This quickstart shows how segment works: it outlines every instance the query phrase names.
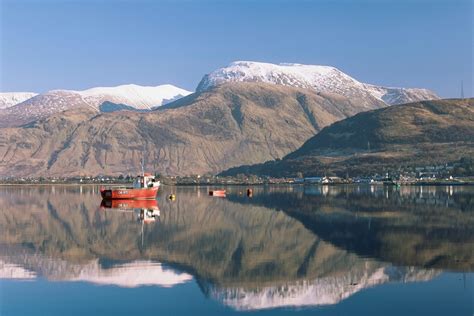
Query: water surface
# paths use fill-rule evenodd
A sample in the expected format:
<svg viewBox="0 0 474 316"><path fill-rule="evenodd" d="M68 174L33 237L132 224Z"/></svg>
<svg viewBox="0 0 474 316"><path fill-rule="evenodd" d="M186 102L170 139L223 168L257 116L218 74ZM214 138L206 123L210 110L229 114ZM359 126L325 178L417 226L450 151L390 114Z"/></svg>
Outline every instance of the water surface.
<svg viewBox="0 0 474 316"><path fill-rule="evenodd" d="M367 186L255 186L252 198L245 196L245 187L228 187L227 198L208 197L206 187L163 187L156 204L102 203L97 186L60 186L0 187L0 315L125 315L134 314L151 315L206 314L211 315L244 314L381 315L473 315L474 257L474 187L403 187ZM176 202L166 199L171 192L177 195Z"/></svg>

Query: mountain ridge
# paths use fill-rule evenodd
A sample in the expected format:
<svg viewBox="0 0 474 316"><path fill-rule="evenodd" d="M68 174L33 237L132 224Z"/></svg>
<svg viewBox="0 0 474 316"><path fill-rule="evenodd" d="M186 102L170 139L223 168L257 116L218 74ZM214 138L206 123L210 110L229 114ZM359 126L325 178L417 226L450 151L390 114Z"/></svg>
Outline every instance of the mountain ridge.
<svg viewBox="0 0 474 316"><path fill-rule="evenodd" d="M115 107L120 110L126 105L129 109L144 110L150 110L155 107L158 107L186 95L189 95L191 92L168 84L156 86L141 86L132 84L110 87L97 87L85 90L51 90L42 94L36 95L20 103L0 111L0 127L10 127L23 125L75 107L87 106L99 112L101 111L101 105L105 103L119 105ZM115 108L109 106L109 111Z"/></svg>
<svg viewBox="0 0 474 316"><path fill-rule="evenodd" d="M145 169L171 175L215 173L233 166L265 161L282 157L301 146L305 141L325 126L366 109L349 99L336 94L320 93L305 89L258 83L233 83L219 86L212 90L187 96L185 105L179 100L165 108L147 112L127 111L101 113L84 104L79 108L62 112L21 127L0 129L0 175L9 176L97 175L102 174L114 175L140 172L141 159L145 158Z"/></svg>
<svg viewBox="0 0 474 316"><path fill-rule="evenodd" d="M435 93L426 89L412 88L408 88L386 87L360 82L336 68L331 66L311 65L307 65L292 63L273 64L269 63L248 61L235 61L225 67L217 69L209 74L204 76L198 85L196 91L204 91L214 86L227 82L263 82L281 85L312 89L317 91L337 93L357 100L365 104L375 101L374 99L385 102L388 105L398 104L430 99L440 99Z"/></svg>

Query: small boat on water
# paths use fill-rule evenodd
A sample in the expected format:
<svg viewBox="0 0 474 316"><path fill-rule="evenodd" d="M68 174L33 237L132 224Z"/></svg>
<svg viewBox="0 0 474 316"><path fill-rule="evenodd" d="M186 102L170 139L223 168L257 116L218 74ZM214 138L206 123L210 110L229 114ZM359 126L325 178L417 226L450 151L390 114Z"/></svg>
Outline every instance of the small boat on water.
<svg viewBox="0 0 474 316"><path fill-rule="evenodd" d="M226 195L226 190L210 190L209 193L210 196L221 197L225 197Z"/></svg>
<svg viewBox="0 0 474 316"><path fill-rule="evenodd" d="M157 181L153 175L149 173L144 173L141 175L137 176L133 183L133 187L118 187L106 188L102 187L100 191L102 198L107 200L112 199L155 199L160 185L160 181Z"/></svg>

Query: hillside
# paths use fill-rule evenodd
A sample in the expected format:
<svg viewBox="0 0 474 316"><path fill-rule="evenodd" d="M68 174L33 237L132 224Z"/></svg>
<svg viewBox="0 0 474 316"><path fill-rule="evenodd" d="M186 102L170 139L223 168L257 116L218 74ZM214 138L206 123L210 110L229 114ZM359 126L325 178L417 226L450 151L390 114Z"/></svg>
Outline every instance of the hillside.
<svg viewBox="0 0 474 316"><path fill-rule="evenodd" d="M133 174L139 172L141 159L145 159L145 169L171 175L215 173L235 166L258 163L282 157L298 148L308 139L327 125L359 112L368 109L340 95L320 93L305 89L258 83L233 83L220 86L205 92L193 94L157 110L148 112L124 111L101 113L86 105L55 114L22 127L0 129L0 176L63 176L108 174L106 175ZM379 104L371 108L384 105Z"/></svg>
<svg viewBox="0 0 474 316"><path fill-rule="evenodd" d="M317 65L308 65L289 63L276 64L248 61L236 61L226 67L218 69L203 77L197 88L197 91L204 91L221 84L232 82L261 82L296 87L312 89L319 92L325 92L336 93L349 98L358 103L369 107L379 102L389 105L399 104L423 100L440 99L435 93L427 89L409 88L385 87L361 82L334 67Z"/></svg>
<svg viewBox="0 0 474 316"><path fill-rule="evenodd" d="M253 198L249 199L240 195L230 195L227 199L249 206L259 206L279 210L303 223L305 227L324 240L345 250L363 257L375 258L382 262L390 262L397 266L412 266L460 271L473 271L474 264L474 190L468 187L446 190L446 187L426 187L404 186L398 188L383 186L311 186L255 188Z"/></svg>
<svg viewBox="0 0 474 316"><path fill-rule="evenodd" d="M371 174L400 166L423 166L431 164L442 164L456 161L464 157L472 157L474 153L474 98L464 100L446 100L426 101L394 106L358 114L327 127L306 142L303 146L280 161L271 161L264 164L235 168L223 173L227 175L241 173L283 176L294 176L301 171L305 176L327 174Z"/></svg>

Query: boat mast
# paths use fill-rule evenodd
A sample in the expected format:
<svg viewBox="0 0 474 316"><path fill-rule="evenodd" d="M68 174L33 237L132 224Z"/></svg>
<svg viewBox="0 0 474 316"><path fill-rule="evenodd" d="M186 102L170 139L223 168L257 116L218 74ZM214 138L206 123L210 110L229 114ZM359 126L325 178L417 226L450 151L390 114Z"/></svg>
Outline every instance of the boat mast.
<svg viewBox="0 0 474 316"><path fill-rule="evenodd" d="M142 170L142 174L143 178L145 176L144 169L145 157L144 155L145 151L145 147L143 147L142 156L141 166Z"/></svg>

